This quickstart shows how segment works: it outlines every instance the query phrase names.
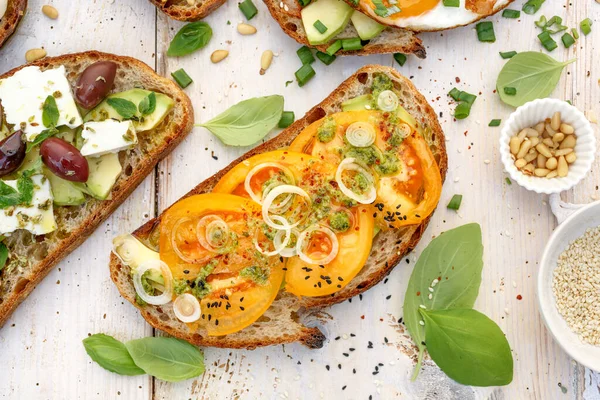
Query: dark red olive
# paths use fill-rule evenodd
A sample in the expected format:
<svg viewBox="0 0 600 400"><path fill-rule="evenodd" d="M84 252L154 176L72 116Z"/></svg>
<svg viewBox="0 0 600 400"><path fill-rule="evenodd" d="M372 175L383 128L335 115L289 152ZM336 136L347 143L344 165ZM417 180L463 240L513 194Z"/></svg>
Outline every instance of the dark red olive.
<svg viewBox="0 0 600 400"><path fill-rule="evenodd" d="M56 175L66 180L77 182L87 182L89 174L89 168L87 160L82 155L79 150L69 143L59 138L52 137L43 141L40 147L40 153L43 163Z"/></svg>
<svg viewBox="0 0 600 400"><path fill-rule="evenodd" d="M23 132L20 130L15 132L1 141L0 142L0 176L4 176L13 172L19 168L23 162L26 154L26 145L23 139Z"/></svg>
<svg viewBox="0 0 600 400"><path fill-rule="evenodd" d="M76 100L83 108L90 109L97 105L106 97L113 87L117 68L117 64L109 61L99 61L89 66L82 72L77 81L75 95Z"/></svg>

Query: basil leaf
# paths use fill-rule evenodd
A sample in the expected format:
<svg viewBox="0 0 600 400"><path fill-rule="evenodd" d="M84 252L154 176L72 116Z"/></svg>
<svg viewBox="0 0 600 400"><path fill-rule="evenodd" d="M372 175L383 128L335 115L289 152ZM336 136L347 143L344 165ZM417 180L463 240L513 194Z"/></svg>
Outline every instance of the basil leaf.
<svg viewBox="0 0 600 400"><path fill-rule="evenodd" d="M20 203L21 197L20 193L15 189L2 181L0 181L0 208L4 208L17 205Z"/></svg>
<svg viewBox="0 0 600 400"><path fill-rule="evenodd" d="M49 128L56 127L59 119L59 113L57 105L54 96L48 95L43 104L42 111L42 122L44 126Z"/></svg>
<svg viewBox="0 0 600 400"><path fill-rule="evenodd" d="M124 344L111 336L103 334L95 334L83 340L83 344L88 355L97 363L106 370L122 375L140 375L146 373L141 368L137 367Z"/></svg>
<svg viewBox="0 0 600 400"><path fill-rule="evenodd" d="M509 344L502 331L496 323L480 312L469 309L462 309L431 311L420 309L421 313L424 319L428 353L436 364L441 368L444 373L457 382L464 385L479 386L497 386L509 384L513 378L513 360Z"/></svg>
<svg viewBox="0 0 600 400"><path fill-rule="evenodd" d="M135 363L147 373L162 380L173 382L180 381L201 375L204 371L204 359L200 350L196 347L182 340L168 337L148 337L140 339L129 341L125 345Z"/></svg>
<svg viewBox="0 0 600 400"><path fill-rule="evenodd" d="M171 42L167 52L167 56L183 56L192 53L197 50L206 46L212 37L212 29L207 23L200 21L189 23L180 29Z"/></svg>
<svg viewBox="0 0 600 400"><path fill-rule="evenodd" d="M245 100L235 105L206 123L197 125L206 128L221 140L224 144L234 146L246 146L251 145L259 141L277 126L283 112L284 100L282 96L278 95L271 95L273 96L262 97Z"/></svg>
<svg viewBox="0 0 600 400"><path fill-rule="evenodd" d="M2 242L0 242L0 271L4 268L8 259L8 254L9 254L7 246Z"/></svg>
<svg viewBox="0 0 600 400"><path fill-rule="evenodd" d="M125 119L133 119L137 112L137 108L135 104L128 100L120 98L112 97L114 98L107 98L107 103L120 115Z"/></svg>
<svg viewBox="0 0 600 400"><path fill-rule="evenodd" d="M34 187L34 183L30 177L35 171L26 171L22 176L18 178L17 183L17 187L20 194L20 204L30 204L33 198Z"/></svg>
<svg viewBox="0 0 600 400"><path fill-rule="evenodd" d="M481 229L478 224L472 223L444 232L432 241L421 254L414 268L409 281L403 305L403 319L408 330L419 350L419 356L413 379L417 377L420 368L425 347L425 329L420 323L422 319L419 313L422 304L428 310L443 310L453 308L471 308L477 297L481 280L481 273L483 266L483 250Z"/></svg>
<svg viewBox="0 0 600 400"><path fill-rule="evenodd" d="M575 59L564 62L560 62L543 53L537 52L522 52L511 58L503 67L497 79L496 85L498 94L503 102L514 107L518 107L532 100L549 96L555 88L560 78L562 72L565 66L575 61ZM507 95L504 91L504 87L514 87L517 91L516 95Z"/></svg>
<svg viewBox="0 0 600 400"><path fill-rule="evenodd" d="M156 94L152 91L148 96L144 97L140 102L138 106L138 109L142 116L143 115L149 115L153 113L155 111L156 107Z"/></svg>
<svg viewBox="0 0 600 400"><path fill-rule="evenodd" d="M36 146L42 143L46 139L55 135L59 132L58 130L54 128L50 128L42 131L35 137L33 141L27 143L26 148L26 153L28 153Z"/></svg>

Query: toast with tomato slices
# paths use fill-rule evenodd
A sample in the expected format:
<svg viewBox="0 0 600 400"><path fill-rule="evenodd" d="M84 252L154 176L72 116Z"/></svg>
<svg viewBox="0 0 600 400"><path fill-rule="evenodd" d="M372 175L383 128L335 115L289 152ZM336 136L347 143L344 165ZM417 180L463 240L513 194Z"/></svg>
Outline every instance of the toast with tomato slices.
<svg viewBox="0 0 600 400"><path fill-rule="evenodd" d="M0 270L0 328L11 314L60 260L66 256L86 240L154 169L157 163L176 147L193 128L194 116L190 99L173 81L159 76L148 65L134 58L93 51L88 51L43 59L16 68L1 75L0 79L5 79L28 67L38 67L43 71L64 67L66 77L72 89L76 86L77 77L89 66L101 61L109 61L117 64L118 68L111 93L142 87L169 96L173 101L173 107L158 126L138 134L138 142L135 147L118 155L122 170L104 200L88 197L80 205L54 206L55 230L37 236L25 229L17 229L2 240L8 251L8 258Z"/></svg>
<svg viewBox="0 0 600 400"><path fill-rule="evenodd" d="M225 3L226 0L150 0L157 8L173 19L181 21L196 21L205 17Z"/></svg>
<svg viewBox="0 0 600 400"><path fill-rule="evenodd" d="M381 281L405 255L417 245L428 224L429 216L419 224L379 232L375 237L369 257L364 267L344 288L331 295L319 297L300 297L281 291L266 312L251 325L237 332L221 336L206 336L190 331L187 325L175 317L172 303L159 306L141 305L136 302L136 292L132 280L132 270L115 255L111 254L110 267L111 277L122 295L140 310L141 314L152 326L196 345L229 348L243 348L252 349L257 347L294 342L300 342L311 348L321 348L326 338L318 328L306 326L304 322L308 321L324 307L341 302L365 291ZM433 109L410 81L391 68L377 65L368 65L360 69L346 80L323 101L306 113L304 117L294 123L274 138L250 151L219 172L192 189L184 198L205 193L210 193L218 182L239 163L252 157L268 152L285 149L312 123L328 115L341 111L343 102L370 93L374 77L382 73L390 78L401 105L414 117L438 165L442 181L445 177L447 168L447 158L444 135ZM167 210L132 233L141 243L149 243L156 238L162 218Z"/></svg>
<svg viewBox="0 0 600 400"><path fill-rule="evenodd" d="M8 0L7 8L5 13L0 20L0 48L14 32L25 13L27 5L27 0Z"/></svg>

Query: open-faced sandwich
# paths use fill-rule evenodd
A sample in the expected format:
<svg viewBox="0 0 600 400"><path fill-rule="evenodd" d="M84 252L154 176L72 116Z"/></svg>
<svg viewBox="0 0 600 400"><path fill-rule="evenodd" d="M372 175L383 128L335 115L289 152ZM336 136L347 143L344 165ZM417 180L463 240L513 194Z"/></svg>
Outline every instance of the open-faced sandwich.
<svg viewBox="0 0 600 400"><path fill-rule="evenodd" d="M193 127L193 110L189 99L176 84L155 74L151 68L136 59L91 51L44 59L12 70L0 77L1 128L0 163L0 327L10 314L60 259L67 255L90 235L153 169L157 162L179 143Z"/></svg>
<svg viewBox="0 0 600 400"><path fill-rule="evenodd" d="M27 5L27 0L0 0L0 48L4 43L14 32L25 13Z"/></svg>
<svg viewBox="0 0 600 400"><path fill-rule="evenodd" d="M226 0L150 0L155 6L171 18L182 21L196 21L205 17L225 3Z"/></svg>
<svg viewBox="0 0 600 400"><path fill-rule="evenodd" d="M322 347L324 336L318 328L304 326L303 320L312 310L343 301L366 290L384 278L404 255L417 244L439 200L447 165L443 133L433 110L411 82L389 67L367 66L359 70L342 84L326 99L273 139L254 149L199 185L157 217L134 232L116 237L110 265L112 278L122 295L137 307L151 325L197 345L245 348L299 341L310 347Z"/></svg>

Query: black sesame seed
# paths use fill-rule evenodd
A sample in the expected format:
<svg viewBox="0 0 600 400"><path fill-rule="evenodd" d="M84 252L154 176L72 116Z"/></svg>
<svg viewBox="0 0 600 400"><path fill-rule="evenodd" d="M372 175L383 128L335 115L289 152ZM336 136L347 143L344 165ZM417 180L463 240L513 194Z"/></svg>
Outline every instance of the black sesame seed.
<svg viewBox="0 0 600 400"><path fill-rule="evenodd" d="M349 353L342 353L345 357L349 357Z"/></svg>
<svg viewBox="0 0 600 400"><path fill-rule="evenodd" d="M328 365L325 366L328 371L330 370L330 366Z"/></svg>
<svg viewBox="0 0 600 400"><path fill-rule="evenodd" d="M391 297L391 295L387 295L389 296L386 296L386 300L389 300Z"/></svg>

